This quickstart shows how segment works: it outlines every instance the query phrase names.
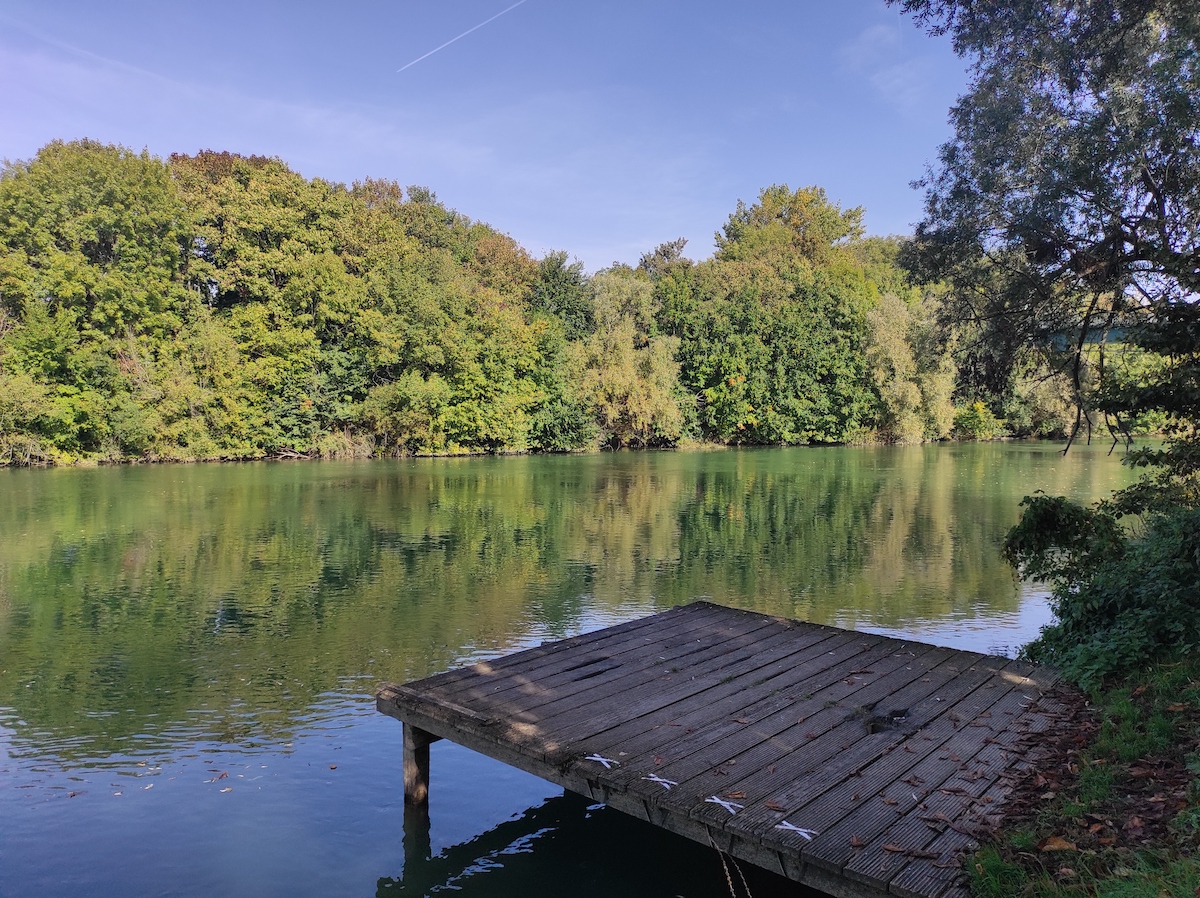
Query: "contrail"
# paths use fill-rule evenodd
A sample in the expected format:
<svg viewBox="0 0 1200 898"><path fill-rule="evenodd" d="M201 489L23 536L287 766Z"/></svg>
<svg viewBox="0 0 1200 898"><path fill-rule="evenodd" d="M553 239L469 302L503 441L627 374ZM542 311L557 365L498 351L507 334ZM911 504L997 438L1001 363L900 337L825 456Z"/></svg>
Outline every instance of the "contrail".
<svg viewBox="0 0 1200 898"><path fill-rule="evenodd" d="M518 0L518 1L500 12L467 30L436 48L419 57L397 70L397 73L401 72L427 58L507 13L526 2L528 0Z"/></svg>

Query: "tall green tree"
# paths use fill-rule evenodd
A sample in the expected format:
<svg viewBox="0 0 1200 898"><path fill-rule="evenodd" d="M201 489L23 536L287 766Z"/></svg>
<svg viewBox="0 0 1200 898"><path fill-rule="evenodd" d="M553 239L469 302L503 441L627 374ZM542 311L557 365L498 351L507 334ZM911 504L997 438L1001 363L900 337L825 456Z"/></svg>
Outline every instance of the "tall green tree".
<svg viewBox="0 0 1200 898"><path fill-rule="evenodd" d="M1162 0L1044 0L999 4L977 0L891 0L935 33L950 33L957 51L972 60L972 84L950 113L956 136L940 149L938 166L925 178L927 215L917 230L917 246L929 272L955 281L961 312L983 323L986 338L1011 348L1054 345L1055 337L1069 337L1066 364L1080 390L1092 348L1119 327L1127 341L1159 354L1167 362L1157 378L1100 398L1100 406L1121 429L1130 416L1156 409L1172 418L1178 438L1164 454L1143 457L1166 466L1173 484L1198 499L1194 477L1200 466L1194 431L1200 412L1196 332L1200 325L1200 137L1200 9L1195 4Z"/></svg>
<svg viewBox="0 0 1200 898"><path fill-rule="evenodd" d="M861 235L861 209L842 210L817 187L792 190L784 184L764 189L755 204L740 202L717 238L715 258L695 267L678 257L683 246L669 243L643 259L642 268L655 278L663 329L680 338L681 382L694 399L698 424L706 437L726 443L781 444L846 441L864 436L875 402L865 360L866 313L877 293L847 247Z"/></svg>
<svg viewBox="0 0 1200 898"><path fill-rule="evenodd" d="M5 426L4 441L28 458L45 457L61 460L143 454L151 449L158 420L153 405L160 394L147 372L153 369L157 353L184 324L192 304L182 282L191 225L186 208L165 164L149 155L86 140L69 143L54 141L27 162L7 163L0 178L0 306L8 324L0 330L0 373L11 397L18 388L25 392L24 400L6 403L22 417Z"/></svg>
<svg viewBox="0 0 1200 898"><path fill-rule="evenodd" d="M184 204L165 165L144 151L138 155L123 148L85 140L69 143L54 140L28 162L6 163L0 181L0 299L10 315L22 316L30 304L43 303L52 313L65 308L78 316L78 325L83 331L102 336L122 335L128 330L161 334L177 326L183 289L179 278L189 226Z"/></svg>
<svg viewBox="0 0 1200 898"><path fill-rule="evenodd" d="M1094 358L1099 370L1098 406L1121 431L1134 416L1157 412L1169 427L1166 447L1134 452L1131 460L1152 470L1141 482L1090 509L1047 495L1027 499L1021 522L1008 537L1007 554L1024 573L1052 580L1058 621L1032 649L1036 656L1061 663L1072 676L1089 683L1162 654L1190 651L1200 640L1200 555L1196 550L1196 509L1200 504L1200 70L1200 6L1174 0L1025 0L1001 4L983 0L890 0L934 32L952 34L956 51L972 60L972 82L951 113L955 136L940 149L939 164L926 178L926 218L917 231L917 248L929 271L953 280L964 313L986 324L1002 321L1006 339L1022 347L1050 346L1057 337L1069 336L1067 361L1080 403L1087 363ZM1102 350L1116 327L1146 355L1131 376L1113 377ZM1129 513L1145 515L1145 527L1129 532L1117 524Z"/></svg>

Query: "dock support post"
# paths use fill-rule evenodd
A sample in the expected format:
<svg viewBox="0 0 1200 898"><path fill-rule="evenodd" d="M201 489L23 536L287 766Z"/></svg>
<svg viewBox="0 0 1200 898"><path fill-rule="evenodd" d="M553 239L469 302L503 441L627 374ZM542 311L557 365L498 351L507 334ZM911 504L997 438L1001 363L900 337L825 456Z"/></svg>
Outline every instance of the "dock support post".
<svg viewBox="0 0 1200 898"><path fill-rule="evenodd" d="M403 817L403 834L404 866L406 878L413 877L421 861L427 861L432 855L431 846L430 817L428 804L416 805L405 802Z"/></svg>
<svg viewBox="0 0 1200 898"><path fill-rule="evenodd" d="M437 739L434 735L405 722L403 726L403 776L405 805L420 806L428 806L428 794L430 759L429 744Z"/></svg>

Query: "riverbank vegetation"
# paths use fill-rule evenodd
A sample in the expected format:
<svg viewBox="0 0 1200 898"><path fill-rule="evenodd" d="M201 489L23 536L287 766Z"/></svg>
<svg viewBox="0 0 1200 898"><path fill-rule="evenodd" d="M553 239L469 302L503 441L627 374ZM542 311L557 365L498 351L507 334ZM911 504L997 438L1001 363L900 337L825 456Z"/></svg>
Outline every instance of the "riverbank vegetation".
<svg viewBox="0 0 1200 898"><path fill-rule="evenodd" d="M1061 434L1071 425L1068 382L1045 363L1051 344L995 354L951 313L946 284L915 277L903 264L904 239L864 237L861 209L842 209L818 188L767 187L752 204L740 202L717 234L715 255L699 264L685 257L683 240L650 249L635 267L618 264L590 275L564 251L535 258L507 235L444 206L430 190L370 179L348 186L300 176L279 159L206 152L166 159L85 140L49 143L32 160L6 164L0 182L0 464L481 453L676 446L687 443L781 445Z"/></svg>
<svg viewBox="0 0 1200 898"><path fill-rule="evenodd" d="M1056 622L1024 651L1029 658L1058 665L1065 677L1089 692L1094 711L1084 710L995 842L974 861L976 892L987 895L1193 896L1200 893L1200 786L1200 425L1200 68L1200 7L1170 0L1047 0L1032 4L987 4L964 0L890 0L936 34L950 34L958 52L972 62L972 82L950 114L955 131L926 180L927 212L911 246L914 270L945 282L981 338L976 345L992 356L1035 342L1048 331L1063 335L1080 428L1085 430L1086 391L1115 439L1126 438L1139 421L1155 420L1166 436L1164 446L1134 450L1126 459L1143 473L1136 483L1089 507L1044 494L1025 498L1022 519L1006 538L1005 554L1023 575L1050 583ZM1125 349L1117 359L1107 354L1118 331Z"/></svg>

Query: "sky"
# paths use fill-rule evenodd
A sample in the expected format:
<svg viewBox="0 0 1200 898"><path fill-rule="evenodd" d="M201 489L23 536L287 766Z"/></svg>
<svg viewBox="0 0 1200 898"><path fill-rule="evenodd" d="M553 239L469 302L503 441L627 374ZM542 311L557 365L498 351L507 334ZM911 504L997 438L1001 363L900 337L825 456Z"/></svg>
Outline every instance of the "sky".
<svg viewBox="0 0 1200 898"><path fill-rule="evenodd" d="M767 185L820 186L843 208L863 206L868 233L909 233L922 214L922 194L911 187L950 135L947 112L966 85L965 67L944 38L930 38L880 0L744 0L738 3L670 0L344 0L337 4L292 0L207 0L203 4L149 0L3 0L0 4L0 158L27 160L52 139L90 138L164 156L209 149L279 157L302 175L346 183L372 176L428 187L448 206L511 235L536 256L562 249L594 271L618 261L631 264L662 242L687 237L685 255L699 260L712 254L713 236L741 201L752 202Z"/></svg>

